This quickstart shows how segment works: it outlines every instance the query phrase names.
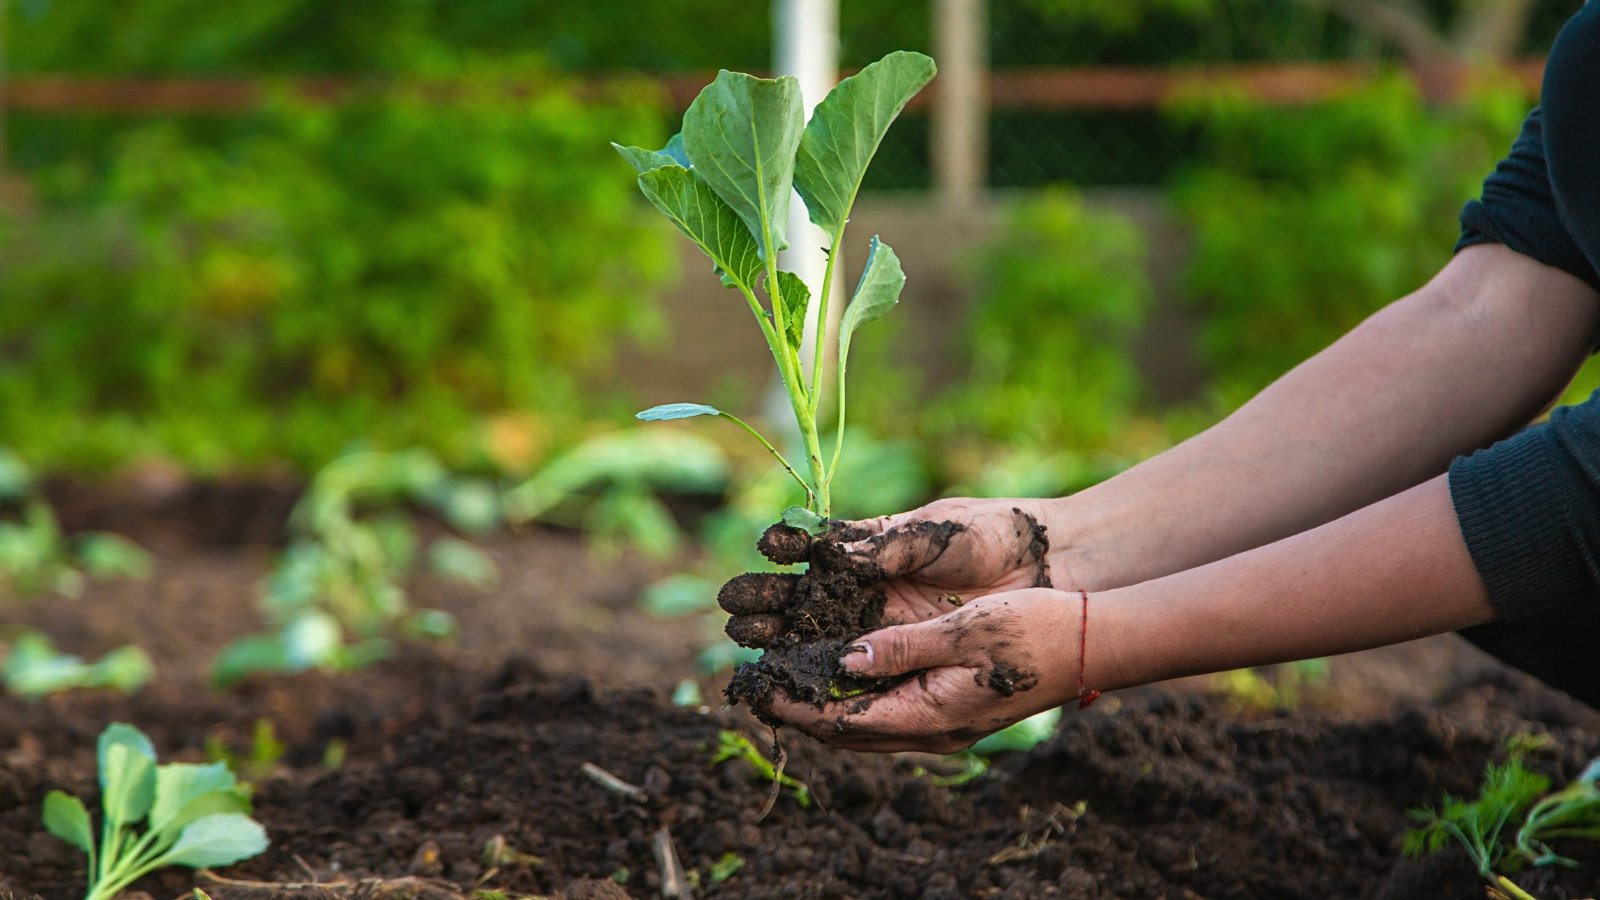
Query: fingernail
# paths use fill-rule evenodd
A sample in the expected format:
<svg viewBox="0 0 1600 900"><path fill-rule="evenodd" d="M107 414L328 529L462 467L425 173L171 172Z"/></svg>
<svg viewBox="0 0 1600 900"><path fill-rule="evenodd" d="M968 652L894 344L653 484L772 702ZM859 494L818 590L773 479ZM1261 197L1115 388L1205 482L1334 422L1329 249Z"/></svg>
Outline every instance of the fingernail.
<svg viewBox="0 0 1600 900"><path fill-rule="evenodd" d="M846 671L861 672L871 668L874 660L874 653L872 645L866 641L849 646L840 661Z"/></svg>

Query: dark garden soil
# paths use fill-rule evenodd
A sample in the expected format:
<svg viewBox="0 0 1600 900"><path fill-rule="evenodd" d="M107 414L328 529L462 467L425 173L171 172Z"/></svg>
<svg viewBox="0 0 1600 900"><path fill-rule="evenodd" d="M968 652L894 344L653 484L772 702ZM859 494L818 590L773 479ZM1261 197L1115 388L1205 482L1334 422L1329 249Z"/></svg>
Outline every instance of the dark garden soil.
<svg viewBox="0 0 1600 900"><path fill-rule="evenodd" d="M84 693L31 704L0 696L0 897L80 897L82 859L43 831L37 809L50 788L93 794L93 737L112 718L139 724L168 759L199 759L208 735L243 749L258 718L270 720L289 750L257 783L256 814L273 839L268 854L224 871L229 883L176 870L138 885L162 900L202 885L214 897L472 897L477 891L593 897L661 896L669 845L696 897L1483 897L1482 889L1455 856L1404 862L1397 852L1406 808L1470 791L1509 734L1548 733L1555 747L1529 760L1563 782L1600 750L1600 715L1487 662L1452 638L1334 661L1333 689L1298 711L1241 714L1223 700L1182 686L1112 694L1087 711L1069 711L1057 737L1030 752L999 758L989 775L958 789L934 786L935 758L852 756L785 734L789 773L808 783L816 801L803 808L789 792L759 821L768 790L740 760L712 764L721 729L737 730L765 749L771 736L743 709L673 707L665 698L719 621L649 619L635 605L640 586L669 569L632 559L591 560L574 534L539 530L489 540L505 579L485 596L422 580L414 599L456 612L464 632L454 644L416 648L361 673L256 679L222 695L203 689L205 663L220 644L257 627L253 600L292 496L276 489L211 489L151 497L137 491L100 504L57 489L68 527L116 527L157 551L158 575L146 584L96 584L80 601L0 599L5 621L46 628L69 651L94 653L135 640L155 657L159 679L136 698ZM1524 876L1522 883L1542 898L1592 896L1600 886L1600 855L1582 869ZM341 766L324 765L333 741L347 748Z"/></svg>

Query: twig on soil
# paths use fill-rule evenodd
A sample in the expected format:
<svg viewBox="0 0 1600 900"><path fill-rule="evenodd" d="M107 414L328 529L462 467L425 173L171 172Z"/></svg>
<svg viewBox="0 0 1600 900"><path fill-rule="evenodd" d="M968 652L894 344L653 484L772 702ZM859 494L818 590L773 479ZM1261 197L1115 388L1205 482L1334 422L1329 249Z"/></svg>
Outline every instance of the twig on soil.
<svg viewBox="0 0 1600 900"><path fill-rule="evenodd" d="M1076 806L1070 808L1056 802L1045 820L1045 827L1035 836L1026 831L1021 834L1014 845L1007 847L990 857L987 864L994 866L1033 859L1046 849L1054 837L1066 836L1087 808L1087 804L1081 801Z"/></svg>
<svg viewBox="0 0 1600 900"><path fill-rule="evenodd" d="M610 772L591 762L586 762L580 767L584 774L603 788L641 803L646 802L649 798L647 792L641 788L624 781Z"/></svg>
<svg viewBox="0 0 1600 900"><path fill-rule="evenodd" d="M666 826L662 826L655 834L653 848L660 872L661 880L661 895L672 900L693 900L693 890L683 869L669 830Z"/></svg>
<svg viewBox="0 0 1600 900"><path fill-rule="evenodd" d="M339 892L359 890L372 892L369 896L381 897L402 892L413 892L424 888L426 893L407 893L414 897L462 897L456 885L441 880L408 876L396 878L365 878L354 881L271 882L228 878L208 869L200 869L198 874L210 881L233 888L258 891L311 891L316 890Z"/></svg>
<svg viewBox="0 0 1600 900"><path fill-rule="evenodd" d="M756 819L757 823L762 822L774 807L781 794L783 783L783 775L787 760L787 755L779 743L778 731L776 727L772 727L772 749L774 758L773 763L774 772L770 791L767 799Z"/></svg>

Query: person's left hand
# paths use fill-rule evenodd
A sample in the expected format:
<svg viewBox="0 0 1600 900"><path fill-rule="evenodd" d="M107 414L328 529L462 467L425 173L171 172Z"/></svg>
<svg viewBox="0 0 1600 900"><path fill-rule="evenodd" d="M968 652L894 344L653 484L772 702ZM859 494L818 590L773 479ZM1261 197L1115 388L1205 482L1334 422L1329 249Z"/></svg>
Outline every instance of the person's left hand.
<svg viewBox="0 0 1600 900"><path fill-rule="evenodd" d="M914 672L921 673L884 693L832 701L821 708L780 696L773 699L769 713L834 747L861 751L885 752L915 750L947 754L967 748L986 735L1042 711L1058 706L1078 696L1081 605L1079 594L1047 589L1025 589L983 597L935 619L881 629L859 638L842 659L849 672L882 678Z"/></svg>

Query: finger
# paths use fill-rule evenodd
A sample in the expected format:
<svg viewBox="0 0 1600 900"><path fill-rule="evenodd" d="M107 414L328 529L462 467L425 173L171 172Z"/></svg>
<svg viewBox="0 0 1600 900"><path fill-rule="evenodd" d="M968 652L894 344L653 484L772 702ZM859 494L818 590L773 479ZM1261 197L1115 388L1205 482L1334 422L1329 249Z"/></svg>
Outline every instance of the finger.
<svg viewBox="0 0 1600 900"><path fill-rule="evenodd" d="M850 645L839 659L844 668L852 674L871 677L889 677L923 670L959 665L961 651L954 641L949 622L937 618L922 622L892 626L867 634Z"/></svg>
<svg viewBox="0 0 1600 900"><path fill-rule="evenodd" d="M768 647L789 630L788 621L783 615L767 613L731 617L725 626L725 633L737 643L745 647L758 648Z"/></svg>
<svg viewBox="0 0 1600 900"><path fill-rule="evenodd" d="M878 567L888 577L902 576L925 568L937 561L945 553L954 537L966 530L964 526L955 522L918 519L899 524L879 533L845 544L843 548L846 557L854 562Z"/></svg>
<svg viewBox="0 0 1600 900"><path fill-rule="evenodd" d="M791 604L796 583L800 576L795 574L777 573L746 573L729 580L720 589L717 598L718 605L730 614L737 616L764 613L776 613L785 610Z"/></svg>

